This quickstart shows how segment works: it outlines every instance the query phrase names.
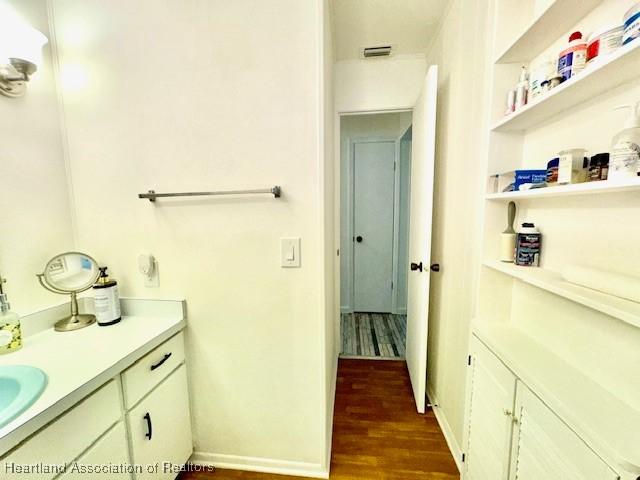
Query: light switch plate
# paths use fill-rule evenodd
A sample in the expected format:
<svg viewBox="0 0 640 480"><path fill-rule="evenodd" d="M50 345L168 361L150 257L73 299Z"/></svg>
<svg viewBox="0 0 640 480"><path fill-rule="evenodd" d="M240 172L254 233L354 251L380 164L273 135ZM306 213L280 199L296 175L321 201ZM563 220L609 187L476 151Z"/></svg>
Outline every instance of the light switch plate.
<svg viewBox="0 0 640 480"><path fill-rule="evenodd" d="M301 242L301 238L281 238L281 266L285 268L299 268L301 264L300 260Z"/></svg>

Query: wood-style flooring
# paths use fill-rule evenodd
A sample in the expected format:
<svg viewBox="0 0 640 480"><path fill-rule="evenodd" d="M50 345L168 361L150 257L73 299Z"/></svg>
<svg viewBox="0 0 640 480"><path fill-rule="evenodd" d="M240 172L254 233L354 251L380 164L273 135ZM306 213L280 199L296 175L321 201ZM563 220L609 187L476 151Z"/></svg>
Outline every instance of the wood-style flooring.
<svg viewBox="0 0 640 480"><path fill-rule="evenodd" d="M341 329L342 347L341 356L347 358L356 357L401 359L405 357L406 330L406 315L399 315L387 313L357 313L341 314Z"/></svg>
<svg viewBox="0 0 640 480"><path fill-rule="evenodd" d="M333 432L333 441L330 480L458 480L459 476L454 460L448 449L442 433L432 412L422 415L416 413L408 374L405 362L340 359L339 364ZM263 480L303 480L302 477L295 477L236 471L218 470L212 473L194 473L182 475L181 480L223 480L240 479Z"/></svg>

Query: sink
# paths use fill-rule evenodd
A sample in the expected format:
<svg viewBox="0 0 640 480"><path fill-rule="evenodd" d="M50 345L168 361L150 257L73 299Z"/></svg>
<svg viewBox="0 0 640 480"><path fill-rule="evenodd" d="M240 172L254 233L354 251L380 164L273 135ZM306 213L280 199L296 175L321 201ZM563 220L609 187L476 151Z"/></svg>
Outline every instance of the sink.
<svg viewBox="0 0 640 480"><path fill-rule="evenodd" d="M47 384L47 376L41 369L34 367L23 365L6 365L0 367L0 427L2 427L18 416L28 408L39 398Z"/></svg>

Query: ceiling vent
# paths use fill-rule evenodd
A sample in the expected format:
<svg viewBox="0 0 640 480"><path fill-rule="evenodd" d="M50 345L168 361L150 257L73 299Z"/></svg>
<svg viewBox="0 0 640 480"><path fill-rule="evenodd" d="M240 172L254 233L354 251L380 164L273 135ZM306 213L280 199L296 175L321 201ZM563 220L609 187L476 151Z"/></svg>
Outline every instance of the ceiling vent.
<svg viewBox="0 0 640 480"><path fill-rule="evenodd" d="M384 45L382 46L368 47L364 47L362 51L362 55L364 58L383 57L390 56L392 51L392 45Z"/></svg>

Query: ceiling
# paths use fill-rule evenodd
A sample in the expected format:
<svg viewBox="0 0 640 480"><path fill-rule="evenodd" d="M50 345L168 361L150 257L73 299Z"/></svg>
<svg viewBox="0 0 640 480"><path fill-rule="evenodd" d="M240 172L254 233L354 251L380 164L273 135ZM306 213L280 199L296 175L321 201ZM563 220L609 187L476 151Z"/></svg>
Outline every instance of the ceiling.
<svg viewBox="0 0 640 480"><path fill-rule="evenodd" d="M336 61L360 58L361 47L388 44L394 45L393 54L424 54L437 31L437 26L446 10L447 0L331 0L334 37L334 51Z"/></svg>

